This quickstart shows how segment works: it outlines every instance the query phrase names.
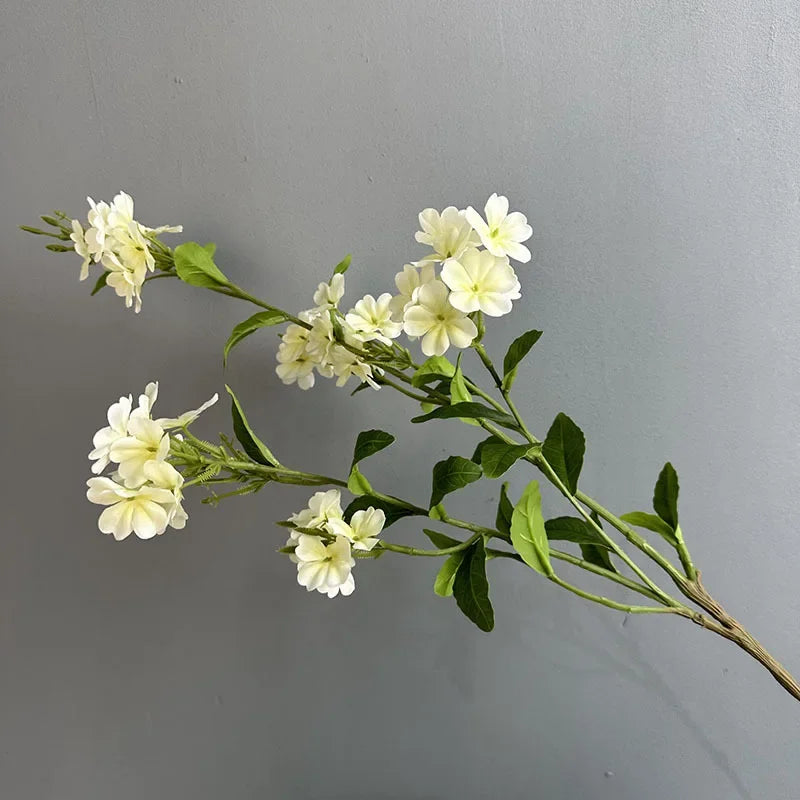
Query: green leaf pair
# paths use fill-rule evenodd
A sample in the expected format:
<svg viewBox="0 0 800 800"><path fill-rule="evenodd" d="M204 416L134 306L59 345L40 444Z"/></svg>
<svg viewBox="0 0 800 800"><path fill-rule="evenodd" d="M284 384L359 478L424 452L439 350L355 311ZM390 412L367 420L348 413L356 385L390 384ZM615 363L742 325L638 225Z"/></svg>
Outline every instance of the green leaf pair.
<svg viewBox="0 0 800 800"><path fill-rule="evenodd" d="M494 612L489 596L489 584L486 572L486 549L482 536L467 548L448 557L437 574L434 584L434 590L437 595L444 597L453 595L460 610L483 631L490 632L494 626ZM425 531L430 536L432 532Z"/></svg>
<svg viewBox="0 0 800 800"><path fill-rule="evenodd" d="M370 494L373 490L369 482L357 466L360 461L388 447L395 441L395 437L383 431L375 429L362 432L358 435L354 449L354 453L347 485L348 490L356 496Z"/></svg>
<svg viewBox="0 0 800 800"><path fill-rule="evenodd" d="M232 406L233 430L237 439L248 456L256 462L268 466L279 466L279 462L264 443L259 439L250 426L239 401L231 388L226 385L225 387L231 398Z"/></svg>
<svg viewBox="0 0 800 800"><path fill-rule="evenodd" d="M662 469L659 475L654 490L653 505L656 515L640 511L630 512L622 515L621 519L630 524L659 534L670 544L675 547L679 544L680 532L678 520L678 507L679 485L677 473L671 463L667 462Z"/></svg>

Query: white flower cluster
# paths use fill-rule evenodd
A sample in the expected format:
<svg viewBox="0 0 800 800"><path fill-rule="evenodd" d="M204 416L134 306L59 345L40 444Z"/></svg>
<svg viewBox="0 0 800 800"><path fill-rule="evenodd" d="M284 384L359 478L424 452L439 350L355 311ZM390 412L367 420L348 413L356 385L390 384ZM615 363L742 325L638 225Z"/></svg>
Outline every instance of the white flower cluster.
<svg viewBox="0 0 800 800"><path fill-rule="evenodd" d="M491 317L498 317L511 312L512 301L520 298L520 284L508 258L527 264L531 257L530 251L522 243L531 237L532 230L523 214L509 211L508 198L493 193L485 205L485 219L471 206L463 211L451 206L439 212L429 207L419 214L420 229L415 239L433 250L419 261L406 264L394 278L398 294L367 295L343 316L337 307L344 294L344 276L336 273L329 284L321 283L314 296L315 308L301 313L298 317L309 326L289 325L279 348L277 373L285 384L297 383L303 390L314 386L315 372L325 377L338 377L337 385L343 385L353 375L377 388L370 365L359 359L351 350L371 341L388 345L404 331L411 338L421 338L421 349L426 356L442 355L451 347L468 348L478 334L477 326L470 316L479 311ZM336 342L334 325L341 329L344 345Z"/></svg>
<svg viewBox="0 0 800 800"><path fill-rule="evenodd" d="M88 278L90 262L101 263L109 273L105 283L113 288L118 296L125 298L126 307L134 306L137 313L141 310L141 290L148 272L155 270L155 261L148 237L166 232L182 232L182 226L163 226L153 229L145 226L133 219L133 199L127 194L120 191L109 204L103 201L96 203L89 197L88 229L84 229L79 220L72 220L73 232L71 236L75 251L83 260L79 280Z"/></svg>
<svg viewBox="0 0 800 800"><path fill-rule="evenodd" d="M307 507L289 518L290 523L302 529L292 531L286 545L294 548L291 560L296 563L298 583L309 591L316 590L332 598L340 594L347 597L354 591L355 585L352 569L356 563L351 551L371 551L378 542L378 538L385 524L385 512L372 506L355 512L348 523L343 518L340 490L333 490L316 492L310 499ZM325 537L304 531L316 531L327 534Z"/></svg>
<svg viewBox="0 0 800 800"><path fill-rule="evenodd" d="M89 458L94 461L92 472L99 476L111 462L116 465L116 471L110 476L94 477L88 480L87 497L91 502L108 507L99 515L99 529L119 541L134 533L141 539L148 539L165 531L168 526L178 529L184 528L188 516L182 506L183 476L166 460L170 451L170 430L188 426L207 408L218 400L216 394L199 408L175 418L152 419L151 415L158 391L158 383L149 383L134 409L132 396L122 397L108 408L108 425L95 434Z"/></svg>

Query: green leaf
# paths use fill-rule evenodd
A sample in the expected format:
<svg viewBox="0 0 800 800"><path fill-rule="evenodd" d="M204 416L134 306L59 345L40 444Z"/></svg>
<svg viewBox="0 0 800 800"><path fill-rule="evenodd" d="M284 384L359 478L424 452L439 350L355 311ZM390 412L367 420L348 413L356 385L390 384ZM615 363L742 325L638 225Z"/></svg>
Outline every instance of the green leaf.
<svg viewBox="0 0 800 800"><path fill-rule="evenodd" d="M479 538L474 544L464 551L463 558L456 572L452 587L453 594L461 611L483 631L488 632L494 628L494 614L489 595L489 585L485 569L486 553L483 539Z"/></svg>
<svg viewBox="0 0 800 800"><path fill-rule="evenodd" d="M545 522L545 529L548 540L553 541L566 541L581 544L591 544L606 549L607 545L595 530L583 520L579 518L566 516L550 519Z"/></svg>
<svg viewBox="0 0 800 800"><path fill-rule="evenodd" d="M423 529L423 531L437 549L446 549L460 544L462 543L458 540L439 532L428 529Z"/></svg>
<svg viewBox="0 0 800 800"><path fill-rule="evenodd" d="M677 540L674 532L670 525L658 516L646 512L634 511L621 515L620 519L632 525L650 530L660 535L673 546L677 544Z"/></svg>
<svg viewBox="0 0 800 800"><path fill-rule="evenodd" d="M412 418L411 422L416 423L426 422L432 419L469 418L478 419L487 419L511 428L516 428L516 421L509 415L476 402L463 402L448 406L441 406L426 414Z"/></svg>
<svg viewBox="0 0 800 800"><path fill-rule="evenodd" d="M418 388L438 379L445 379L449 380L455 374L455 366L443 356L434 356L427 359L417 370L412 377L411 382L413 386Z"/></svg>
<svg viewBox="0 0 800 800"><path fill-rule="evenodd" d="M347 254L343 260L338 263L334 269L333 274L344 274L348 269L351 263L352 258L351 254Z"/></svg>
<svg viewBox="0 0 800 800"><path fill-rule="evenodd" d="M223 355L223 365L226 365L229 354L236 345L245 338L260 328L276 325L286 321L286 317L282 312L272 311L263 311L253 315L246 320L236 325L233 329L225 345Z"/></svg>
<svg viewBox="0 0 800 800"><path fill-rule="evenodd" d="M462 551L454 553L447 558L438 572L434 582L434 591L438 596L445 597L449 596L453 594L453 586L457 572L466 554Z"/></svg>
<svg viewBox="0 0 800 800"><path fill-rule="evenodd" d="M678 511L677 506L679 491L679 486L677 473L671 463L667 462L660 473L654 490L653 507L659 517L667 523L675 531L678 526Z"/></svg>
<svg viewBox="0 0 800 800"><path fill-rule="evenodd" d="M504 358L503 366L504 374L502 384L504 389L510 389L516 377L517 368L519 364L542 335L542 331L534 330L530 330L520 336L512 342Z"/></svg>
<svg viewBox="0 0 800 800"><path fill-rule="evenodd" d="M549 549L544 520L541 509L541 498L538 481L533 480L529 483L513 511L510 530L512 543L515 550L532 569L548 577L554 574L549 555Z"/></svg>
<svg viewBox="0 0 800 800"><path fill-rule="evenodd" d="M279 463L266 445L258 438L249 425L239 401L231 388L227 384L225 387L232 400L232 413L234 434L248 456L258 463L270 466L277 466Z"/></svg>
<svg viewBox="0 0 800 800"><path fill-rule="evenodd" d="M429 518L437 521L441 521L446 519L446 511L443 505L437 504L430 508L428 514Z"/></svg>
<svg viewBox="0 0 800 800"><path fill-rule="evenodd" d="M360 432L359 434L354 449L352 464L354 466L364 459L390 446L396 440L393 435L377 429Z"/></svg>
<svg viewBox="0 0 800 800"><path fill-rule="evenodd" d="M369 494L373 491L371 485L365 476L360 471L355 463L351 469L347 484L347 488L352 494L357 496Z"/></svg>
<svg viewBox="0 0 800 800"><path fill-rule="evenodd" d="M503 441L492 435L477 444L473 453L471 460L477 464L481 464L481 456L483 448L490 443Z"/></svg>
<svg viewBox="0 0 800 800"><path fill-rule="evenodd" d="M464 487L480 479L482 472L481 468L470 460L457 456L452 456L447 459L439 462L434 466L432 480L432 492L429 507L437 506L446 495Z"/></svg>
<svg viewBox="0 0 800 800"><path fill-rule="evenodd" d="M213 260L215 246L212 242L204 247L195 242L186 242L176 247L174 251L174 258L176 270L179 278L190 285L209 288L229 285L229 281L216 265Z"/></svg>
<svg viewBox="0 0 800 800"><path fill-rule="evenodd" d="M450 382L450 390L451 404L463 402L472 402L472 397L467 388L463 374L460 367L461 355L459 354L455 372ZM473 419L466 418L462 418L462 421L470 425L479 426L479 423Z"/></svg>
<svg viewBox="0 0 800 800"><path fill-rule="evenodd" d="M617 571L611 559L609 550L603 547L591 544L581 544L580 548L583 559L588 562L612 572L617 572Z"/></svg>
<svg viewBox="0 0 800 800"><path fill-rule="evenodd" d="M110 271L104 271L98 278L89 296L94 296L100 291L107 285L107 279L110 274Z"/></svg>
<svg viewBox="0 0 800 800"><path fill-rule="evenodd" d="M583 434L576 424L564 413L559 413L556 417L549 430L542 446L542 454L546 460L571 494L575 495L579 475L582 467L585 448L585 439Z"/></svg>
<svg viewBox="0 0 800 800"><path fill-rule="evenodd" d="M382 498L378 498L368 494L364 494L355 498L347 507L344 512L344 519L349 522L355 512L359 510L364 510L370 507L383 510L386 518L384 528L388 527L403 517L415 515L415 511L409 508Z"/></svg>
<svg viewBox="0 0 800 800"><path fill-rule="evenodd" d="M501 487L500 495L496 517L496 528L501 532L508 535L510 534L513 511L513 505L508 496L508 483L504 482Z"/></svg>
<svg viewBox="0 0 800 800"><path fill-rule="evenodd" d="M203 248L212 259L216 252L217 247L215 243L210 242L203 246Z"/></svg>
<svg viewBox="0 0 800 800"><path fill-rule="evenodd" d="M497 441L487 442L482 446L480 457L483 470L485 475L490 478L498 478L503 474L518 460L526 455L529 449L529 445L510 445L497 439Z"/></svg>
<svg viewBox="0 0 800 800"><path fill-rule="evenodd" d="M74 252L74 246L58 245L59 244L50 243L45 246L47 250L55 252Z"/></svg>

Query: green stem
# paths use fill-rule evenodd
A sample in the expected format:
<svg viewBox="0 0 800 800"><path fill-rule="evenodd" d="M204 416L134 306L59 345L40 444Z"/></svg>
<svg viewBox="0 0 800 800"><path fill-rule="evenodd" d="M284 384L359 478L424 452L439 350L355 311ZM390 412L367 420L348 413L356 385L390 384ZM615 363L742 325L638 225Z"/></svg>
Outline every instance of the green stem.
<svg viewBox="0 0 800 800"><path fill-rule="evenodd" d="M657 607L628 605L614 601L608 598L587 592L567 582L553 574L549 578L552 582L584 599L603 605L610 608L632 614L673 613L680 613L677 607L673 606L661 606Z"/></svg>
<svg viewBox="0 0 800 800"><path fill-rule="evenodd" d="M430 550L395 544L383 541L378 544L384 550L415 556L434 557L445 556L465 550L481 537L482 533L475 533L472 537L451 547L434 550Z"/></svg>

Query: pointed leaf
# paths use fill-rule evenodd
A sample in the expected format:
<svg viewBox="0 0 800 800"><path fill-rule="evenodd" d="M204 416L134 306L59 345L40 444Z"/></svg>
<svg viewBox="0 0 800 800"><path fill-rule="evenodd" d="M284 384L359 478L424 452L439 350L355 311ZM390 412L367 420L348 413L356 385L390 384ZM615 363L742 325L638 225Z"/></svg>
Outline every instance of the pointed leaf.
<svg viewBox="0 0 800 800"><path fill-rule="evenodd" d="M581 544L580 548L583 559L588 562L612 572L617 572L616 568L611 560L610 551L606 548L591 544Z"/></svg>
<svg viewBox="0 0 800 800"><path fill-rule="evenodd" d="M368 457L390 446L395 440L394 436L381 430L375 429L359 432L354 449L352 464L353 466Z"/></svg>
<svg viewBox="0 0 800 800"><path fill-rule="evenodd" d="M472 456L471 460L477 464L481 464L481 456L483 448L490 443L503 441L492 435L477 444Z"/></svg>
<svg viewBox="0 0 800 800"><path fill-rule="evenodd" d="M432 484L432 493L429 507L437 506L446 495L464 487L480 479L482 472L480 467L470 460L457 456L452 456L447 459L437 463L433 469Z"/></svg>
<svg viewBox="0 0 800 800"><path fill-rule="evenodd" d="M352 257L349 253L342 261L338 263L334 269L333 274L344 274L347 270L351 263Z"/></svg>
<svg viewBox="0 0 800 800"><path fill-rule="evenodd" d="M580 429L565 413L559 413L556 417L549 430L542 446L542 454L571 494L575 495L579 475L582 467L585 448L585 437Z"/></svg>
<svg viewBox="0 0 800 800"><path fill-rule="evenodd" d="M347 483L347 489L355 496L370 494L373 490L368 480L360 471L357 465L353 465Z"/></svg>
<svg viewBox="0 0 800 800"><path fill-rule="evenodd" d="M226 385L226 389L231 397L232 403L233 431L237 439L247 454L255 461L264 465L275 466L279 463L269 449L255 434L248 423L238 399L231 388Z"/></svg>
<svg viewBox="0 0 800 800"><path fill-rule="evenodd" d="M412 386L419 388L435 380L444 379L449 380L455 374L455 366L443 356L434 356L427 359L416 371L411 380Z"/></svg>
<svg viewBox="0 0 800 800"><path fill-rule="evenodd" d="M453 538L439 532L428 529L423 529L424 534L428 537L437 549L444 549L456 546L462 543L458 540Z"/></svg>
<svg viewBox="0 0 800 800"><path fill-rule="evenodd" d="M500 495L496 517L496 527L498 531L510 536L513 511L513 505L508 496L508 483L504 482L501 487Z"/></svg>
<svg viewBox="0 0 800 800"><path fill-rule="evenodd" d="M530 330L518 337L510 346L504 358L503 366L504 376L502 382L504 389L510 389L516 377L517 368L519 364L542 335L542 331Z"/></svg>
<svg viewBox="0 0 800 800"><path fill-rule="evenodd" d="M239 342L257 330L263 327L273 326L286 321L286 317L282 312L274 311L264 311L255 314L234 327L224 347L223 356L223 365L225 366L230 352Z"/></svg>
<svg viewBox="0 0 800 800"><path fill-rule="evenodd" d="M674 532L670 525L658 516L646 512L634 511L621 515L620 519L634 526L641 527L659 534L668 542L673 546L677 544L677 540Z"/></svg>
<svg viewBox="0 0 800 800"><path fill-rule="evenodd" d="M104 271L98 278L89 296L94 296L100 291L107 285L107 279L110 274L110 271Z"/></svg>
<svg viewBox="0 0 800 800"><path fill-rule="evenodd" d="M476 402L463 402L448 406L441 406L426 414L412 418L411 422L416 423L426 422L432 419L469 418L478 419L488 419L510 428L517 428L516 422L510 415Z"/></svg>
<svg viewBox="0 0 800 800"><path fill-rule="evenodd" d="M461 355L459 355L456 366L455 372L450 382L450 390L451 404L463 402L472 402L472 397L466 386L466 383L460 365ZM466 418L462 418L462 421L470 425L479 426L479 423L473 419Z"/></svg>
<svg viewBox="0 0 800 800"><path fill-rule="evenodd" d="M186 242L175 248L174 255L175 267L179 278L190 285L211 288L229 285L229 281L213 261L215 247L212 242L204 247L195 242Z"/></svg>
<svg viewBox="0 0 800 800"><path fill-rule="evenodd" d="M548 540L553 541L566 541L581 544L591 544L605 549L607 546L604 541L593 528L580 518L564 516L545 521L545 529Z"/></svg>
<svg viewBox="0 0 800 800"><path fill-rule="evenodd" d="M660 473L654 490L653 507L659 517L667 523L674 531L678 526L678 511L677 506L679 491L679 486L677 473L671 463L667 462Z"/></svg>
<svg viewBox="0 0 800 800"><path fill-rule="evenodd" d="M445 597L449 596L453 594L453 586L457 572L465 556L464 551L451 554L445 561L437 574L434 584L434 591L438 596Z"/></svg>
<svg viewBox="0 0 800 800"><path fill-rule="evenodd" d="M513 547L522 558L532 569L548 577L554 574L549 555L549 548L541 506L541 497L538 482L534 480L529 483L513 511L511 525L511 539Z"/></svg>
<svg viewBox="0 0 800 800"><path fill-rule="evenodd" d="M481 450L481 465L486 476L490 478L498 478L508 470L518 460L522 458L527 454L529 449L529 445L512 445L499 441L485 443Z"/></svg>
<svg viewBox="0 0 800 800"><path fill-rule="evenodd" d="M494 614L489 595L489 585L485 570L486 554L483 538L479 538L471 547L464 551L463 558L457 570L452 586L452 590L458 606L464 614L482 630L488 632L494 628Z"/></svg>

